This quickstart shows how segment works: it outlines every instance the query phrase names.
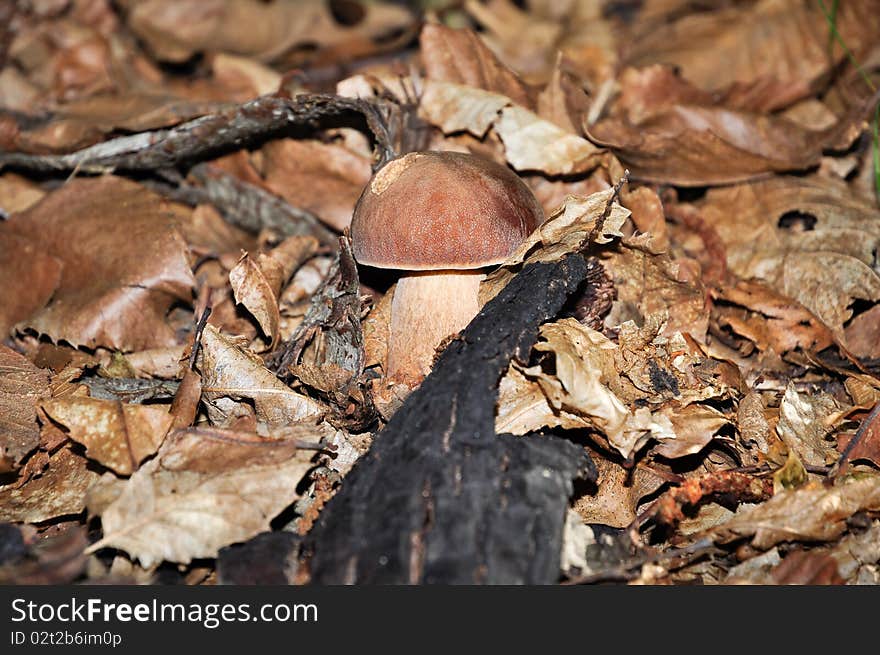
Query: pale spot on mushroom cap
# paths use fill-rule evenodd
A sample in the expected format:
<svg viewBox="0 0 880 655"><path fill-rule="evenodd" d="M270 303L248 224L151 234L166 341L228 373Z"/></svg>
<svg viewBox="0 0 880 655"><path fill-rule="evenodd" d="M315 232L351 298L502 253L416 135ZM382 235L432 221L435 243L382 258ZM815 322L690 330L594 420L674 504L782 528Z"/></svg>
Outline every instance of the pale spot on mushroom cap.
<svg viewBox="0 0 880 655"><path fill-rule="evenodd" d="M421 153L413 152L391 161L375 174L371 182L371 192L377 195L381 195L387 188L393 184L404 171L424 156Z"/></svg>

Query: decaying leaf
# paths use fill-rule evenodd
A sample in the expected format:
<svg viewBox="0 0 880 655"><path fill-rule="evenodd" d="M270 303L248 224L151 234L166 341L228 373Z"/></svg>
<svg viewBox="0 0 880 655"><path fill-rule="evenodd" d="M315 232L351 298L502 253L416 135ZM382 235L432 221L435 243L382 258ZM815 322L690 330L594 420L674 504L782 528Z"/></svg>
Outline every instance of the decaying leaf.
<svg viewBox="0 0 880 655"><path fill-rule="evenodd" d="M844 185L828 179L781 177L750 184L710 190L700 206L705 221L715 228L726 245L728 267L742 278L762 280L775 291L795 300L813 313L845 344L844 324L853 316L852 305L857 299L880 301L880 275L872 268L880 242L880 224L875 207L856 196Z"/></svg>
<svg viewBox="0 0 880 655"><path fill-rule="evenodd" d="M509 281L513 275L512 270L527 262L546 261L555 261L567 254L581 249L592 236L597 244L605 244L622 235L620 229L629 214L628 210L614 202L597 235L592 235L597 223L614 197L613 189L607 189L584 198L571 196L536 229L496 270L489 274L481 286L479 303L484 304L498 293Z"/></svg>
<svg viewBox="0 0 880 655"><path fill-rule="evenodd" d="M203 398L212 423L219 427L227 426L240 416L246 416L251 402L259 425L266 430L308 420L314 422L325 413L325 408L317 402L306 396L294 392L265 367L261 359L208 324L204 331L197 365L202 377Z"/></svg>
<svg viewBox="0 0 880 655"><path fill-rule="evenodd" d="M447 133L466 131L482 137L491 126L504 143L506 160L514 168L521 171L538 171L546 175L563 175L589 172L600 163L603 151L584 138L567 131L530 110L514 104L505 96L483 90L446 82L427 81L419 107L420 116L440 127Z"/></svg>
<svg viewBox="0 0 880 655"><path fill-rule="evenodd" d="M132 475L117 498L101 513L104 537L90 547L91 553L107 546L122 549L146 567L164 561L187 563L194 558L215 557L220 547L247 539L269 528L269 521L298 497L296 486L311 465L310 457L297 450L295 442L287 440L269 440L258 437L215 435L194 430L173 433L155 457Z"/></svg>
<svg viewBox="0 0 880 655"><path fill-rule="evenodd" d="M777 544L788 541L801 541L812 542L833 540L845 531L847 518L862 510L877 511L880 507L880 476L872 475L850 480L831 487L825 487L812 484L778 493L765 502L754 506L741 508L734 517L714 530L714 536L718 541L725 542L744 537L751 537L751 543L754 547L765 550Z"/></svg>
<svg viewBox="0 0 880 655"><path fill-rule="evenodd" d="M278 304L278 298L284 285L296 269L317 250L318 242L313 237L291 236L267 253L261 253L255 260L245 253L229 274L230 283L237 303L244 305L256 319L262 331L270 340L269 348L275 345L280 335L280 312Z"/></svg>
<svg viewBox="0 0 880 655"><path fill-rule="evenodd" d="M50 456L44 469L22 485L18 486L14 484L0 486L0 521L10 521L36 523L63 516L79 514L84 509L86 492L99 479L99 474L90 467L87 459L76 453L70 445L65 445Z"/></svg>
<svg viewBox="0 0 880 655"><path fill-rule="evenodd" d="M819 3L803 3L796 0L765 0L755 3L718 7L712 12L664 10L661 2L659 11L637 26L626 61L635 66L661 62L677 67L688 80L708 91L725 92L740 104L766 111L784 106L812 92L820 81L845 54L836 44L829 59L829 25ZM878 28L878 5L872 0L864 2L834 5L836 28L847 47L857 53L873 42Z"/></svg>
<svg viewBox="0 0 880 655"><path fill-rule="evenodd" d="M39 445L40 431L37 422L37 411L40 401L49 396L49 373L33 365L28 359L0 343L0 475L11 472L19 467L24 458Z"/></svg>
<svg viewBox="0 0 880 655"><path fill-rule="evenodd" d="M800 394L789 384L780 406L780 417L776 427L777 434L787 446L795 452L806 465L823 466L834 462L838 455L833 443L827 439L833 425L829 424L829 419L840 411L840 406L833 398L825 394Z"/></svg>
<svg viewBox="0 0 880 655"><path fill-rule="evenodd" d="M166 313L174 301L189 300L194 281L187 262L184 243L161 198L137 184L112 175L93 179L76 179L46 196L41 202L0 226L0 235L12 234L28 241L63 264L60 283L49 303L20 324L58 341L63 340L77 346L104 346L121 350L137 350L175 344L175 336L165 320ZM12 283L13 290L31 285L30 279L22 278ZM29 257L28 248L14 251L13 259Z"/></svg>
<svg viewBox="0 0 880 655"><path fill-rule="evenodd" d="M67 428L71 439L86 446L86 455L122 475L130 475L145 458L155 453L161 444L172 423L174 417L164 407L158 406L127 404L117 401L102 400L91 398L66 398L46 401L42 406L45 412L54 420Z"/></svg>

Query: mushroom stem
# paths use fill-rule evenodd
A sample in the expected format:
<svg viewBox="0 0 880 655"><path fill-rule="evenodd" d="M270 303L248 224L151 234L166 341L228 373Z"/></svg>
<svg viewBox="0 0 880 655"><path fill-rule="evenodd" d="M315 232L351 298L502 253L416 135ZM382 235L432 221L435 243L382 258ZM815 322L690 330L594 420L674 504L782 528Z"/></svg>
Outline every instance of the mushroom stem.
<svg viewBox="0 0 880 655"><path fill-rule="evenodd" d="M387 376L389 380L415 387L431 371L436 349L445 339L466 327L479 311L478 294L480 282L486 277L480 269L468 270L414 272L399 278L392 300L390 333L387 358Z"/></svg>

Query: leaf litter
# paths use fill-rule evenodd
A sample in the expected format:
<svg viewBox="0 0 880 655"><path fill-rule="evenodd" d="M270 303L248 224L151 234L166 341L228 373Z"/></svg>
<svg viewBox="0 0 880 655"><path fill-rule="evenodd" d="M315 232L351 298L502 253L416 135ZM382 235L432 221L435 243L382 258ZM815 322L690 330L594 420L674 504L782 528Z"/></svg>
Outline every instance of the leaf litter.
<svg viewBox="0 0 880 655"><path fill-rule="evenodd" d="M344 3L349 14L324 2L61 2L47 14L24 4L12 14L12 38L0 64L0 327L0 527L19 548L0 568L2 582L51 584L96 579L155 581L157 568L168 561L199 583L269 579L299 584L310 578L303 542L412 390L389 386L384 371L396 275L356 264L346 237L353 209L375 171L407 144L479 154L509 167L534 191L546 220L481 282L480 304L489 302L528 265L585 253L592 274L559 315L539 325L537 343L511 360L498 384L494 432L576 443L595 464L595 480L573 487L555 582L621 581L636 584L877 584L880 579L880 285L875 127L878 3L840 3L833 38L819 4L780 0L701 9L677 3L523 2ZM628 534L626 547L607 535Z"/></svg>

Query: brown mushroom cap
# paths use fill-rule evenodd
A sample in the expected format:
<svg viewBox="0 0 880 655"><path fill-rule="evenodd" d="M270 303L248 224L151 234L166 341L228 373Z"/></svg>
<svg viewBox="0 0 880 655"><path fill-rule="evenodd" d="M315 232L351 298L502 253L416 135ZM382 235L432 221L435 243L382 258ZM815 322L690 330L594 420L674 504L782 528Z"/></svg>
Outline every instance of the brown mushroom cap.
<svg viewBox="0 0 880 655"><path fill-rule="evenodd" d="M479 156L464 153L427 151L410 153L390 162L377 172L358 200L350 227L353 255L361 263L373 267L418 270L473 269L500 263L544 220L542 208L530 190L515 173L506 167Z"/></svg>

